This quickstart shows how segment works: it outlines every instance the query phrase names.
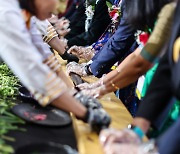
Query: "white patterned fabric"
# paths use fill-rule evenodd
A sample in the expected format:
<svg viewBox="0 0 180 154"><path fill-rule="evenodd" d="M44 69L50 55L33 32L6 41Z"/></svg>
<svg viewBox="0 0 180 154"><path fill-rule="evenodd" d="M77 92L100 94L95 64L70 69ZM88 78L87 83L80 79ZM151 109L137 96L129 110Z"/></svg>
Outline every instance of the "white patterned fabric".
<svg viewBox="0 0 180 154"><path fill-rule="evenodd" d="M21 11L17 0L0 0L0 56L8 65L12 70L19 78L23 84L27 87L42 106L46 106L52 101L61 95L65 88L62 88L62 82L60 78L52 71L51 71L47 65L43 63L44 58L33 43L30 33L27 29L21 13ZM55 82L57 84L51 84ZM66 87L64 83L64 87Z"/></svg>

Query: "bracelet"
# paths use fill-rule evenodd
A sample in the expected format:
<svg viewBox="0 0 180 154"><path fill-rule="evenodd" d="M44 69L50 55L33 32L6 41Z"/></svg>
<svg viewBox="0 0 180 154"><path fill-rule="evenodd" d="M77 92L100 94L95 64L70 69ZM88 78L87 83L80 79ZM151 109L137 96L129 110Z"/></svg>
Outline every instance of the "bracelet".
<svg viewBox="0 0 180 154"><path fill-rule="evenodd" d="M114 90L118 90L119 88L120 87L116 86L112 81L110 82L112 87L116 89Z"/></svg>
<svg viewBox="0 0 180 154"><path fill-rule="evenodd" d="M141 140L145 135L143 131L140 127L131 125L128 125L128 129L129 129L133 130L136 135L138 135L138 136Z"/></svg>
<svg viewBox="0 0 180 154"><path fill-rule="evenodd" d="M117 73L120 73L120 69L119 71L118 66L116 69Z"/></svg>

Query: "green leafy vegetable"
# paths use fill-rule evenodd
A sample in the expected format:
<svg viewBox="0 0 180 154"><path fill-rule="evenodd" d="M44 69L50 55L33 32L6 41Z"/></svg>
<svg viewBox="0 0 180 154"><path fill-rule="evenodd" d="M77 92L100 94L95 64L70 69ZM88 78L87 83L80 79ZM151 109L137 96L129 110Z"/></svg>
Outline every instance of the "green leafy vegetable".
<svg viewBox="0 0 180 154"><path fill-rule="evenodd" d="M24 121L19 118L10 112L10 110L15 104L14 102L18 93L19 79L15 76L13 74L6 64L0 64L0 154L10 154L14 152L13 148L11 146L7 145L5 141L15 141L15 139L7 136L6 135L9 131L14 130L22 130L15 125L18 124L24 124Z"/></svg>

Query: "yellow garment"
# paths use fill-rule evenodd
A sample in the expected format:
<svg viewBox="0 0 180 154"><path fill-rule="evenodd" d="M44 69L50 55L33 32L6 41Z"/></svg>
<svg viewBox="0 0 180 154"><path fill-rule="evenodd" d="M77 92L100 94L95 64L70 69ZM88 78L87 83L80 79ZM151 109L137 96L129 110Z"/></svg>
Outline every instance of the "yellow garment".
<svg viewBox="0 0 180 154"><path fill-rule="evenodd" d="M147 60L151 62L153 62L157 56L161 53L162 49L164 46L170 35L172 22L173 20L174 13L176 5L175 1L164 6L158 16L157 24L156 25L147 43L143 49L142 48L141 56L145 58Z"/></svg>
<svg viewBox="0 0 180 154"><path fill-rule="evenodd" d="M57 14L60 13L64 13L66 10L68 4L68 0L58 0L58 4L56 8Z"/></svg>
<svg viewBox="0 0 180 154"><path fill-rule="evenodd" d="M175 41L173 49L173 58L174 62L176 62L177 63L179 59L180 55L180 37Z"/></svg>

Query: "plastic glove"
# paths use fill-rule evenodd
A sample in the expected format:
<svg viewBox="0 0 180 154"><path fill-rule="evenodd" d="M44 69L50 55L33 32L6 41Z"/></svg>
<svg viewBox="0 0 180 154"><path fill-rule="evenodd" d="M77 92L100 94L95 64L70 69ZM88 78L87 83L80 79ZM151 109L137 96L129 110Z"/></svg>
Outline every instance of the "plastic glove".
<svg viewBox="0 0 180 154"><path fill-rule="evenodd" d="M87 89L93 89L103 85L103 77L97 81L93 83L88 84L90 83L83 83L79 85L77 85L78 88L82 90Z"/></svg>
<svg viewBox="0 0 180 154"><path fill-rule="evenodd" d="M80 51L84 49L84 47L82 47L74 45L75 46L73 46L66 52L79 56L79 51L81 53L83 51Z"/></svg>
<svg viewBox="0 0 180 154"><path fill-rule="evenodd" d="M85 118L84 117L83 121L86 122L91 126L92 130L97 132L98 133L103 129L108 128L111 122L111 118L110 117L105 110L101 108L99 109L93 109L89 108Z"/></svg>
<svg viewBox="0 0 180 154"><path fill-rule="evenodd" d="M65 51L64 54L60 55L61 56L63 60L67 60L68 64L69 62L73 62L73 61L78 63L79 61L79 59L77 58L78 57L72 54L67 53L67 51Z"/></svg>
<svg viewBox="0 0 180 154"><path fill-rule="evenodd" d="M70 62L70 63L66 65L67 70L66 68L68 74L72 72L77 74L81 76L87 76L87 74L85 70L86 63L79 64L75 62Z"/></svg>
<svg viewBox="0 0 180 154"><path fill-rule="evenodd" d="M60 36L63 37L67 35L71 30L70 28L66 29L59 29L55 28L55 29Z"/></svg>
<svg viewBox="0 0 180 154"><path fill-rule="evenodd" d="M153 140L149 140L151 141L141 144L135 144L129 143L131 144L125 143L112 143L112 144L105 147L104 146L104 150L105 154L159 154L159 153L156 146L155 145L155 141Z"/></svg>
<svg viewBox="0 0 180 154"><path fill-rule="evenodd" d="M69 24L70 25L68 20L66 19L64 20L58 20L58 21L54 26L54 27L58 34L62 37L66 36L70 31L72 29L69 28Z"/></svg>
<svg viewBox="0 0 180 154"><path fill-rule="evenodd" d="M64 49L68 48L67 44L67 40L63 38L60 38L60 40L61 44Z"/></svg>
<svg viewBox="0 0 180 154"><path fill-rule="evenodd" d="M107 130L102 131L99 138L100 138L100 142L104 147L112 144L113 143L130 143L137 144L141 143L141 141L139 137L131 130L129 129L125 129L120 131L118 130L109 129Z"/></svg>
<svg viewBox="0 0 180 154"><path fill-rule="evenodd" d="M85 89L81 91L84 95L86 95L90 96L94 98L100 98L100 94L99 90L100 92L99 88L95 88L97 89Z"/></svg>
<svg viewBox="0 0 180 154"><path fill-rule="evenodd" d="M96 98L101 98L104 94L101 93L101 91L104 91L105 87L104 85L98 87L97 88L87 89L81 90L81 92L85 95L86 95Z"/></svg>
<svg viewBox="0 0 180 154"><path fill-rule="evenodd" d="M93 85L94 84L90 84L86 82L81 84L80 84L75 87L77 87L81 90L88 89L92 89Z"/></svg>
<svg viewBox="0 0 180 154"><path fill-rule="evenodd" d="M69 28L70 23L69 20L68 20L64 18L58 19L58 17L56 16L51 17L49 20L48 18L49 21L54 27L57 32L60 36L64 36L68 34L66 33L69 33L70 29Z"/></svg>
<svg viewBox="0 0 180 154"><path fill-rule="evenodd" d="M75 55L79 57L77 58L81 58L84 59L88 61L91 60L94 55L95 50L93 49L91 48L93 47L84 47L78 46L75 46L71 47L68 51L68 53L74 54Z"/></svg>
<svg viewBox="0 0 180 154"><path fill-rule="evenodd" d="M99 102L99 101L89 96L86 96L84 95L80 92L76 93L74 96L78 101L79 99L80 103L82 103L85 107L89 109L89 108L93 109L102 108L102 106Z"/></svg>
<svg viewBox="0 0 180 154"><path fill-rule="evenodd" d="M145 154L141 152L138 145L130 144L126 144L122 143L124 144L114 143L108 146L104 147L104 149L103 149L105 154Z"/></svg>
<svg viewBox="0 0 180 154"><path fill-rule="evenodd" d="M83 51L82 49L80 53L79 51L79 58L82 58L88 61L89 61L93 58L95 51L96 50L92 49L92 47L89 47L85 48Z"/></svg>

